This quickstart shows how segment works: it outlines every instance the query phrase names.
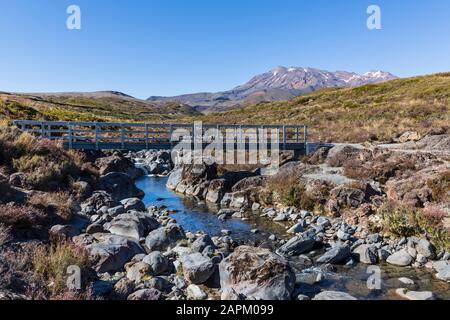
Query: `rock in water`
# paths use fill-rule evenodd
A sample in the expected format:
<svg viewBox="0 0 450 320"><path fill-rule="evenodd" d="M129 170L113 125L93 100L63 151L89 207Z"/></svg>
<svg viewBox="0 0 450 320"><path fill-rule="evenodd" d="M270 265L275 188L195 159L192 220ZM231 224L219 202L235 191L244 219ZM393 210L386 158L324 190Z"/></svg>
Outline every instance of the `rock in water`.
<svg viewBox="0 0 450 320"><path fill-rule="evenodd" d="M219 267L221 288L229 290L232 289L237 294L264 300L287 300L291 298L291 294L294 288L295 280L294 274L285 259L267 249L256 247L244 246L240 246L229 256L220 262Z"/></svg>
<svg viewBox="0 0 450 320"><path fill-rule="evenodd" d="M351 253L350 247L347 245L336 245L324 254L319 258L317 260L318 263L327 263L336 264L344 262L350 255Z"/></svg>
<svg viewBox="0 0 450 320"><path fill-rule="evenodd" d="M412 263L413 259L411 255L405 250L401 250L389 256L386 261L390 264L398 266L408 266Z"/></svg>
<svg viewBox="0 0 450 320"><path fill-rule="evenodd" d="M344 292L330 291L323 291L315 296L313 299L314 300L357 300L356 298Z"/></svg>
<svg viewBox="0 0 450 320"><path fill-rule="evenodd" d="M173 170L171 174L169 176L166 184L167 188L171 190L175 190L178 184L181 182L182 178L182 173L183 169L182 168L178 168L178 169Z"/></svg>
<svg viewBox="0 0 450 320"><path fill-rule="evenodd" d="M303 235L296 236L292 238L286 243L278 249L278 253L282 255L291 256L297 256L301 254L306 253L312 250L315 244L315 239L307 234L301 234Z"/></svg>
<svg viewBox="0 0 450 320"><path fill-rule="evenodd" d="M372 245L369 245L363 244L354 249L353 253L355 254L357 259L362 263L369 264L376 264L378 259L378 255L376 247Z"/></svg>
<svg viewBox="0 0 450 320"><path fill-rule="evenodd" d="M432 292L428 291L410 291L404 288L400 288L396 290L397 295L398 295L403 298L409 300L435 300L434 294Z"/></svg>

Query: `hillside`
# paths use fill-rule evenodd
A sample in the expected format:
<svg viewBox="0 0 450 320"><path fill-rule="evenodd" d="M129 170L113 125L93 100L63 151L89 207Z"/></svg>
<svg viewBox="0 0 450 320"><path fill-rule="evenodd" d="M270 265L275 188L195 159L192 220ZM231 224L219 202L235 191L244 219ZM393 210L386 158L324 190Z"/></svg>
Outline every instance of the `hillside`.
<svg viewBox="0 0 450 320"><path fill-rule="evenodd" d="M310 140L316 141L351 142L362 142L370 140L388 141L394 136L409 130L416 130L422 134L450 124L450 72L426 76L393 80L377 84L373 84L352 88L330 89L324 89L285 101L255 104L238 110L206 115L200 118L206 123L255 124L263 123L284 124L305 124L309 126Z"/></svg>
<svg viewBox="0 0 450 320"><path fill-rule="evenodd" d="M21 94L0 92L0 118L13 119L38 119L71 121L137 121L158 122L173 119L182 116L191 116L200 115L193 108L175 103L159 103L140 100L118 92L106 92L81 93Z"/></svg>

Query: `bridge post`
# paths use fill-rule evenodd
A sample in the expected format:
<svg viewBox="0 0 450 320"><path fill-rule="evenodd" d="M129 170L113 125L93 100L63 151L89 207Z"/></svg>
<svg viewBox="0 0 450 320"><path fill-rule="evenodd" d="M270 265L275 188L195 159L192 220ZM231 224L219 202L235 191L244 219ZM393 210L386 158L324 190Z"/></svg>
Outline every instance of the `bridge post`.
<svg viewBox="0 0 450 320"><path fill-rule="evenodd" d="M96 150L99 150L99 127L98 123L95 123L95 140Z"/></svg>
<svg viewBox="0 0 450 320"><path fill-rule="evenodd" d="M45 136L44 122L42 121L40 122L41 130L41 137L44 138Z"/></svg>
<svg viewBox="0 0 450 320"><path fill-rule="evenodd" d="M283 150L286 150L286 126L283 125L283 138L282 136L283 140Z"/></svg>
<svg viewBox="0 0 450 320"><path fill-rule="evenodd" d="M72 133L72 126L69 121L67 124L68 130L68 139L69 149L72 149L73 148Z"/></svg>
<svg viewBox="0 0 450 320"><path fill-rule="evenodd" d="M308 126L304 125L304 144L305 154L308 155L308 151L307 136L307 127Z"/></svg>
<svg viewBox="0 0 450 320"><path fill-rule="evenodd" d="M125 149L125 140L124 129L123 122L120 126L120 131L121 139L120 137L121 144L121 148L124 149Z"/></svg>
<svg viewBox="0 0 450 320"><path fill-rule="evenodd" d="M146 150L150 149L149 148L149 128L148 124L145 124L145 138Z"/></svg>

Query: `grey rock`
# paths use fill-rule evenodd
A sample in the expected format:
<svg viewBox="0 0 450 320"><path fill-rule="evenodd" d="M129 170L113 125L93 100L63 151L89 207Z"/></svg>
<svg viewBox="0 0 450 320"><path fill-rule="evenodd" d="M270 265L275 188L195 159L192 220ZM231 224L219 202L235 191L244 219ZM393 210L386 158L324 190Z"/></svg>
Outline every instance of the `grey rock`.
<svg viewBox="0 0 450 320"><path fill-rule="evenodd" d="M139 198L144 196L144 192L136 187L131 177L124 173L118 172L112 172L100 177L98 184L99 190L103 190L107 192L112 195L113 199L120 200L133 197L137 197Z"/></svg>
<svg viewBox="0 0 450 320"><path fill-rule="evenodd" d="M423 239L421 239L416 246L417 253L421 254L422 255L426 258L428 259L432 259L434 258L436 254L434 246L427 240Z"/></svg>
<svg viewBox="0 0 450 320"><path fill-rule="evenodd" d="M71 225L54 225L49 231L50 236L55 238L62 239L68 239L76 236L80 234L80 230L77 228Z"/></svg>
<svg viewBox="0 0 450 320"><path fill-rule="evenodd" d="M330 291L323 291L315 296L312 300L357 300L357 299L349 294L344 292Z"/></svg>
<svg viewBox="0 0 450 320"><path fill-rule="evenodd" d="M154 251L144 257L142 261L147 264L148 264L150 268L150 272L153 276L157 276L163 274L169 267L169 260L163 255L158 251Z"/></svg>
<svg viewBox="0 0 450 320"><path fill-rule="evenodd" d="M169 224L168 226L164 227L154 230L146 237L145 244L147 248L151 251L159 250L160 251L165 251L167 248L175 246L177 241L181 240L185 238L184 232L180 226L176 224Z"/></svg>
<svg viewBox="0 0 450 320"><path fill-rule="evenodd" d="M375 246L363 244L363 245L358 246L353 252L358 260L359 261L366 264L376 264L378 259L378 256L377 251Z"/></svg>
<svg viewBox="0 0 450 320"><path fill-rule="evenodd" d="M325 263L336 264L344 262L350 256L351 252L350 247L347 245L336 245L320 257L317 260L318 263Z"/></svg>
<svg viewBox="0 0 450 320"><path fill-rule="evenodd" d="M233 289L236 294L257 299L268 300L286 300L291 298L291 294L294 288L295 281L295 277L289 265L285 259L267 249L245 246L241 246L236 248L233 253L221 261L219 265L220 280L221 288Z"/></svg>
<svg viewBox="0 0 450 320"><path fill-rule="evenodd" d="M116 216L120 214L125 213L126 211L123 205L119 205L112 208L108 209L108 214L112 216Z"/></svg>
<svg viewBox="0 0 450 320"><path fill-rule="evenodd" d="M308 252L312 250L315 244L315 239L307 234L302 234L292 238L286 243L280 247L277 251L280 254L288 256L297 256Z"/></svg>
<svg viewBox="0 0 450 320"><path fill-rule="evenodd" d="M153 230L159 227L159 222L145 213L137 212L129 213L121 214L116 217L107 225L106 224L106 229L113 234L128 237L133 239L138 240L142 237L148 232Z"/></svg>
<svg viewBox="0 0 450 320"><path fill-rule="evenodd" d="M296 224L287 230L287 233L291 234L295 234L303 232L304 230L303 226L299 223Z"/></svg>
<svg viewBox="0 0 450 320"><path fill-rule="evenodd" d="M152 288L150 289L142 289L135 292L128 296L127 300L161 300L162 294L159 290Z"/></svg>
<svg viewBox="0 0 450 320"><path fill-rule="evenodd" d="M401 250L389 256L386 261L390 264L398 266L409 266L413 261L413 257L405 250Z"/></svg>
<svg viewBox="0 0 450 320"><path fill-rule="evenodd" d="M178 185L181 182L182 178L182 174L183 170L181 167L172 171L168 178L166 185L170 190L175 190Z"/></svg>
<svg viewBox="0 0 450 320"><path fill-rule="evenodd" d="M127 211L134 210L142 212L146 210L144 203L138 198L129 198L127 199L121 200L121 204L124 206L124 210Z"/></svg>
<svg viewBox="0 0 450 320"><path fill-rule="evenodd" d="M86 229L86 233L88 234L103 233L105 231L103 225L99 224L90 224Z"/></svg>
<svg viewBox="0 0 450 320"><path fill-rule="evenodd" d="M217 248L209 235L203 235L199 237L192 243L191 248L193 251L202 253L204 249L209 246L213 248Z"/></svg>
<svg viewBox="0 0 450 320"><path fill-rule="evenodd" d="M139 243L130 239L116 235L110 234L95 234L93 239L86 239L90 242L86 247L91 257L95 263L95 270L100 273L120 270L129 259L138 254L143 253L143 250ZM82 236L74 237L74 242L77 243L77 240L81 242L85 241Z"/></svg>
<svg viewBox="0 0 450 320"><path fill-rule="evenodd" d="M195 253L187 255L182 257L182 261L183 272L185 279L194 284L201 284L207 281L211 276L214 272L215 267L211 260L200 253Z"/></svg>
<svg viewBox="0 0 450 320"><path fill-rule="evenodd" d="M198 286L194 284L190 284L187 288L186 290L188 299L195 300L203 300L207 298L207 294Z"/></svg>

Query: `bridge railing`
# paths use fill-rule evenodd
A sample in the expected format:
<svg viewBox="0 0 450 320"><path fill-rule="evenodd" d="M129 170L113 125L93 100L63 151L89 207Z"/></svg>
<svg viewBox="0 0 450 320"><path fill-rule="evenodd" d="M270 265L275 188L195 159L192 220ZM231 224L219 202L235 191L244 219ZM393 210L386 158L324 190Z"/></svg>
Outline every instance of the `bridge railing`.
<svg viewBox="0 0 450 320"><path fill-rule="evenodd" d="M63 140L65 144L68 148L107 149L130 149L143 148L148 149L155 145L162 146L170 146L175 143L173 136L174 130L181 129L193 136L194 128L195 124L168 124L134 123L94 122L36 121L30 120L17 120L13 123L22 130L38 136L52 140ZM278 129L278 140L280 144L280 149L294 149L300 146L305 146L307 141L307 127L303 125L252 125L202 124L202 136L210 129L217 129L224 137L224 143L227 143L227 133L241 129L245 132L253 132L257 133L259 129L267 129L268 133L268 141L270 144L271 139L270 132L275 129ZM252 135L248 136L244 134L243 138L248 143L255 143L259 141L252 141Z"/></svg>

